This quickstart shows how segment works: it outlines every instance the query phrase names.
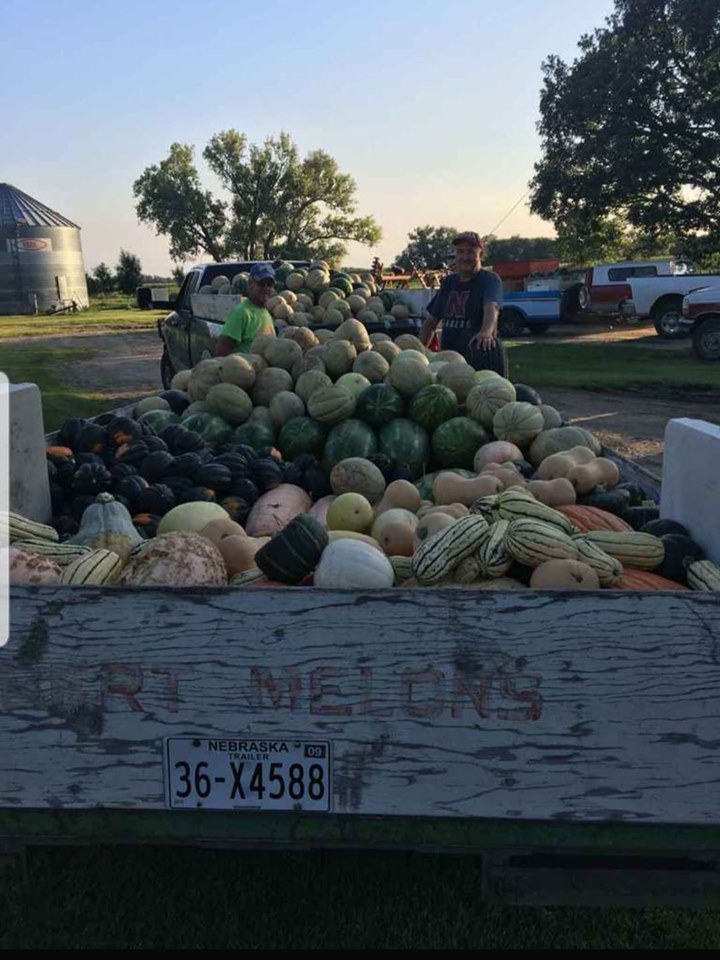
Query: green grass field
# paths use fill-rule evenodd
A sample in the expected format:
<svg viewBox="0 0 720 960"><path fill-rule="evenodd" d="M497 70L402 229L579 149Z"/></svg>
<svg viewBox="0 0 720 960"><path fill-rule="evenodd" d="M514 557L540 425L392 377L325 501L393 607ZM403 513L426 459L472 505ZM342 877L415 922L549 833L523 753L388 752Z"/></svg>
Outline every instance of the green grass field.
<svg viewBox="0 0 720 960"><path fill-rule="evenodd" d="M91 309L75 314L52 316L41 315L0 317L0 341L19 338L61 336L66 337L84 334L101 334L105 332L135 332L144 330L155 329L158 318L165 315L166 311L145 311L116 307L108 308L95 306Z"/></svg>
<svg viewBox="0 0 720 960"><path fill-rule="evenodd" d="M256 949L260 948L311 949L385 948L440 949L711 949L720 945L720 911L493 907L480 901L481 873L479 859L376 853L337 852L289 854L158 848L110 848L34 850L29 856L29 883L24 891L0 880L0 949Z"/></svg>
<svg viewBox="0 0 720 960"><path fill-rule="evenodd" d="M611 344L584 343L560 344L512 341L507 343L509 351L511 376L514 381L540 387L607 389L654 388L669 391L688 389L720 389L720 363L702 363L687 345L687 352L664 351L631 343Z"/></svg>

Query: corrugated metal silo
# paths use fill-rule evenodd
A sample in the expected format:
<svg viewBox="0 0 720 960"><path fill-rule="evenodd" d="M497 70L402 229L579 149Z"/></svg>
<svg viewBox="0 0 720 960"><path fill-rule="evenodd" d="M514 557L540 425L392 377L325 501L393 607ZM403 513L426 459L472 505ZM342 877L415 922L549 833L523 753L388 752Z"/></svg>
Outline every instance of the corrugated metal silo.
<svg viewBox="0 0 720 960"><path fill-rule="evenodd" d="M80 238L80 228L66 218L9 184L0 182L0 314L31 313L48 309L60 301L68 302L74 299L86 307L89 303Z"/></svg>

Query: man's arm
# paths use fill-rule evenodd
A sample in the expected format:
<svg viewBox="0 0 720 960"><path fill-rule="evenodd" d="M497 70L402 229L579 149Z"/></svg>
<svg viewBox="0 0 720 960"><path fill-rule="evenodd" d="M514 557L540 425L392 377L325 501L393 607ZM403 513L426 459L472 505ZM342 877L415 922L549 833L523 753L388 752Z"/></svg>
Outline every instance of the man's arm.
<svg viewBox="0 0 720 960"><path fill-rule="evenodd" d="M428 345L440 321L442 314L440 307L440 300L444 290L445 282L443 281L438 291L428 304L426 310L427 316L420 328L418 334L418 338L424 346Z"/></svg>
<svg viewBox="0 0 720 960"><path fill-rule="evenodd" d="M235 352L238 345L238 341L231 337L226 335L220 334L217 341L215 352L215 357L225 357Z"/></svg>

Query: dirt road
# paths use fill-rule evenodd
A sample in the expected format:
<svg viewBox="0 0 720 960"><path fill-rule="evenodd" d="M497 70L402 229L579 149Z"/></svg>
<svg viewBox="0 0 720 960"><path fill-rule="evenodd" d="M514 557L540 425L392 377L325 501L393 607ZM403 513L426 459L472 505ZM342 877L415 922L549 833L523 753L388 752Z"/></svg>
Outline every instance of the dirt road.
<svg viewBox="0 0 720 960"><path fill-rule="evenodd" d="M628 391L606 392L542 388L543 401L554 406L569 420L587 426L605 443L656 473L661 471L664 431L668 420L675 417L699 418L720 424L720 398L655 396ZM92 357L67 364L61 374L63 379L89 392L98 393L119 404L160 391L159 363L162 345L154 332L143 333L47 339L56 346L80 346L96 351ZM658 349L688 349L687 342L662 341L647 328L617 328L612 330L605 328L563 326L543 337L541 341L560 342L636 341L651 344Z"/></svg>

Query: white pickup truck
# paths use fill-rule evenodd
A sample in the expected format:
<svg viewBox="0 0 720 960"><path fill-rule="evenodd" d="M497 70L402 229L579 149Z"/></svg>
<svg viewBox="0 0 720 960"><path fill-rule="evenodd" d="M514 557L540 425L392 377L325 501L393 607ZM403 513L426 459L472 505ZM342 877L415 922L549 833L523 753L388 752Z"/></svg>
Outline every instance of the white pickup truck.
<svg viewBox="0 0 720 960"><path fill-rule="evenodd" d="M720 284L720 276L695 273L693 265L688 264L688 272L676 273L669 275L646 276L630 275L625 281L630 289L630 295L620 303L620 313L626 317L638 320L651 318L660 337L668 339L678 338L686 335L688 330L681 324L682 316L683 298L694 290Z"/></svg>

